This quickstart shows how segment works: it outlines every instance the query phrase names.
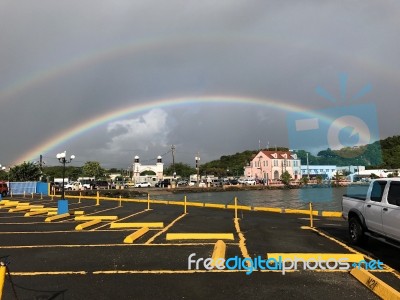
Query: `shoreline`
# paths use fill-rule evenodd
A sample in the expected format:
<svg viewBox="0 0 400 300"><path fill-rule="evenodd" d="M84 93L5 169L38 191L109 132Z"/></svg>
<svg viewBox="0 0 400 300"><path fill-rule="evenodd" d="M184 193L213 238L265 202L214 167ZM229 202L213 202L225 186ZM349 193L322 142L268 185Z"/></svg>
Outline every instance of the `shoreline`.
<svg viewBox="0 0 400 300"><path fill-rule="evenodd" d="M293 185L288 186L282 185L270 185L266 186L260 185L254 186L234 186L212 187L187 187L165 188L153 188L119 189L95 190L73 191L65 191L65 195L73 195L77 196L80 194L83 196L95 196L98 190L100 196L105 197L114 197L133 198L147 196L148 194L155 195L163 195L167 194L170 195L174 194L195 193L220 192L239 191L276 190L288 190L305 188L305 186ZM307 185L307 188L336 188L345 187L351 185L357 185L361 186L366 184L342 182L328 185L326 184L311 184Z"/></svg>

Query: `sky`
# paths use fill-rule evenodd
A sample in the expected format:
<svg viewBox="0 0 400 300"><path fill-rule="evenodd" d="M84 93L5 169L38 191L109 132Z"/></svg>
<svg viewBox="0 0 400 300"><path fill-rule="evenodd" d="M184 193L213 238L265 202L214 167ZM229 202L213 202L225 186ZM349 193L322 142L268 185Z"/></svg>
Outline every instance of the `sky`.
<svg viewBox="0 0 400 300"><path fill-rule="evenodd" d="M98 161L105 168L129 169L136 155L143 164L152 164L159 154L167 165L172 162L171 145L175 146L175 161L194 165L196 155L204 162L242 151L279 146L316 151L320 148L361 144L399 134L400 54L400 3L396 1L355 0L351 1L256 1L118 0L114 1L66 0L2 0L0 4L0 141L0 164L7 167L27 161L37 162L41 154L46 165L58 165L56 154L62 152L76 156L73 164L79 166L88 161ZM298 119L309 121L298 123Z"/></svg>

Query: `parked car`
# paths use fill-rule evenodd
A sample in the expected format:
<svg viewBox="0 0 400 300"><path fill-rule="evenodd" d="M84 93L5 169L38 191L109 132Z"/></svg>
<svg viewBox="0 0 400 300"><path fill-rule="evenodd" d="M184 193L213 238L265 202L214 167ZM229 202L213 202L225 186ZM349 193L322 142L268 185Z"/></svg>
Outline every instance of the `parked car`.
<svg viewBox="0 0 400 300"><path fill-rule="evenodd" d="M107 181L103 180L104 181L97 181L95 187L97 189L108 189L109 187L109 183Z"/></svg>
<svg viewBox="0 0 400 300"><path fill-rule="evenodd" d="M361 244L366 241L367 237L376 239L394 246L400 248L400 178L382 179L373 180L370 184L366 195L354 195L352 196L344 195L342 201L342 215L344 219L348 220L348 230L351 243L356 244Z"/></svg>
<svg viewBox="0 0 400 300"><path fill-rule="evenodd" d="M134 187L138 188L147 187L147 188L151 187L151 184L148 182L141 182L134 185L136 186Z"/></svg>
<svg viewBox="0 0 400 300"><path fill-rule="evenodd" d="M6 195L10 192L9 191L7 183L3 182L0 182L0 193L3 197L8 196Z"/></svg>
<svg viewBox="0 0 400 300"><path fill-rule="evenodd" d="M188 181L186 180L181 180L177 182L177 185L180 186L187 186L188 185Z"/></svg>
<svg viewBox="0 0 400 300"><path fill-rule="evenodd" d="M156 183L155 186L156 187L167 187L171 185L171 180L169 179L165 179L163 180L162 180Z"/></svg>
<svg viewBox="0 0 400 300"><path fill-rule="evenodd" d="M256 180L252 179L246 179L245 181L244 179L244 184L247 185L256 185Z"/></svg>

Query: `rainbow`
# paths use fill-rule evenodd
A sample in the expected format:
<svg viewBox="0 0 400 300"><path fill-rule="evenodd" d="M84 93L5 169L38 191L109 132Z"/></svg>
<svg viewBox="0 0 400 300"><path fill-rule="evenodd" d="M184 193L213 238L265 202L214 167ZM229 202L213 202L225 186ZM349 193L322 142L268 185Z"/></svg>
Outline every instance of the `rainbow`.
<svg viewBox="0 0 400 300"><path fill-rule="evenodd" d="M137 114L156 108L166 108L176 106L188 105L215 104L238 105L247 105L261 106L266 108L270 108L282 111L305 111L306 108L295 104L289 104L285 103L281 100L275 99L266 99L246 97L230 96L206 96L204 97L186 97L167 99L159 99L143 103L135 104L129 107L124 106L115 110L85 121L51 137L36 147L32 149L15 160L13 164L17 164L26 161L30 161L38 158L40 154L44 154L50 152L58 146L73 138L83 134L101 125L130 115Z"/></svg>

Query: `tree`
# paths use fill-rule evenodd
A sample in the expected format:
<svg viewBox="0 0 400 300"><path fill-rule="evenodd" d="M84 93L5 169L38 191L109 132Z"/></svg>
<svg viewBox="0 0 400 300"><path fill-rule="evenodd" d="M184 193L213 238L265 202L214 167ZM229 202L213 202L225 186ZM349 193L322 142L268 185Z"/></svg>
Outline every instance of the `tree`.
<svg viewBox="0 0 400 300"><path fill-rule="evenodd" d="M10 181L36 181L40 179L41 173L39 166L31 162L24 162L23 164L10 168L9 177L10 177Z"/></svg>
<svg viewBox="0 0 400 300"><path fill-rule="evenodd" d="M189 178L190 176L191 175L196 173L196 169L192 167L187 164L181 163L175 163L175 171L177 176L181 176L183 178ZM171 165L163 171L167 175L172 176L174 171L174 167Z"/></svg>
<svg viewBox="0 0 400 300"><path fill-rule="evenodd" d="M317 184L321 184L323 180L323 177L321 175L317 175L316 178Z"/></svg>
<svg viewBox="0 0 400 300"><path fill-rule="evenodd" d="M309 182L309 178L307 176L303 176L300 180L300 184L303 185L307 185Z"/></svg>
<svg viewBox="0 0 400 300"><path fill-rule="evenodd" d="M100 163L95 161L87 161L82 168L83 174L83 176L90 177L96 177L96 179L103 177L104 177L105 171L100 165Z"/></svg>
<svg viewBox="0 0 400 300"><path fill-rule="evenodd" d="M287 186L290 185L290 180L291 182L292 177L288 171L286 171L282 173L281 178L282 182Z"/></svg>

